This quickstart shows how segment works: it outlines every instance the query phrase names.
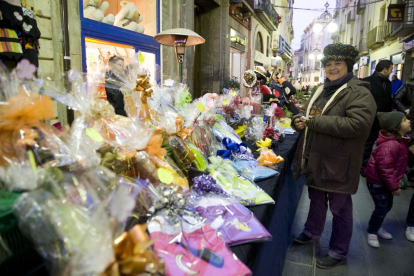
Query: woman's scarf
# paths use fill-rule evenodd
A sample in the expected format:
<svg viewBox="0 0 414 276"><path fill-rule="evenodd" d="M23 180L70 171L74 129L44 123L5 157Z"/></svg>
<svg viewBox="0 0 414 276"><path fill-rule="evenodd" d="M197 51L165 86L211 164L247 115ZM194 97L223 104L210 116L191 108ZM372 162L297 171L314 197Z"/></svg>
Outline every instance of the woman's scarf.
<svg viewBox="0 0 414 276"><path fill-rule="evenodd" d="M342 77L336 80L331 82L327 77L325 80L324 85L324 89L335 86L341 86L343 85L353 78L353 72L350 72L348 73Z"/></svg>

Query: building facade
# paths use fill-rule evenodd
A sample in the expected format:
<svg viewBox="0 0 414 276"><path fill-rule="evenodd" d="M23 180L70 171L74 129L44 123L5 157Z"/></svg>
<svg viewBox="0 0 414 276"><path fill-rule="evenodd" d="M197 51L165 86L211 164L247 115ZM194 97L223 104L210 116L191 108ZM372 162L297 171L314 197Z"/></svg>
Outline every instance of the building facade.
<svg viewBox="0 0 414 276"><path fill-rule="evenodd" d="M305 29L301 39L301 48L297 51L295 51L295 58L298 62L295 67L295 71L297 71L296 79L303 85L314 86L324 82L325 74L320 61L323 56L323 50L328 44L332 43L331 36L327 28L328 22L320 19L314 19ZM314 29L315 24L320 24L323 29L319 32L315 32Z"/></svg>
<svg viewBox="0 0 414 276"><path fill-rule="evenodd" d="M195 98L209 92L221 92L225 78L235 76L240 81L244 72L249 69L253 69L255 65L262 65L268 70L276 69L285 74L293 64L290 43L293 37L292 25L293 11L293 0L130 0L144 19L137 25L143 27L143 31L131 30L124 26L116 26L98 21L87 15L84 9L94 5L95 1L85 0L62 0L58 1L44 0L27 0L36 9L41 32L39 60L39 68L40 76L55 81L57 86L65 85L69 88L68 84L62 73L72 69L85 73L89 81L99 81L105 68L109 57L113 55L121 55L127 65L138 50L145 56L145 67L149 69L154 79L159 82L169 78L178 80L179 71L173 47L160 46L152 38L161 31L174 28L184 28L193 30L207 40L204 44L194 47L186 47L182 78ZM74 115L63 106L56 103L58 112L55 119L65 124L73 120ZM104 16L115 15L121 13L125 1L117 0L107 0L109 7ZM100 92L104 97L104 88Z"/></svg>
<svg viewBox="0 0 414 276"><path fill-rule="evenodd" d="M332 36L335 42L340 42L350 44L356 47L360 53L360 59L354 67L354 74L361 78L366 77L373 73L376 65L380 60L387 59L391 60L394 64L394 69L393 74L397 75L401 80L407 79L409 74L403 74L405 67L412 70L412 41L414 37L414 0L387 1L374 2L366 0L338 0L335 15L335 20L339 26L339 31ZM388 18L388 10L393 7L389 4L402 4L406 7L402 18L403 22L392 23L390 18Z"/></svg>

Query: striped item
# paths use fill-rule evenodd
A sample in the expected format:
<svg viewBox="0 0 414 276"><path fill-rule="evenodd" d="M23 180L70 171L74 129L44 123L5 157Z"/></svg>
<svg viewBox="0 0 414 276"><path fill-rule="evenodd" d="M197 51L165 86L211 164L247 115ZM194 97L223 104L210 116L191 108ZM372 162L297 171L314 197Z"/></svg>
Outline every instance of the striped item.
<svg viewBox="0 0 414 276"><path fill-rule="evenodd" d="M0 54L3 53L11 53L22 54L23 52L19 39L15 30L11 29L4 28L0 28Z"/></svg>

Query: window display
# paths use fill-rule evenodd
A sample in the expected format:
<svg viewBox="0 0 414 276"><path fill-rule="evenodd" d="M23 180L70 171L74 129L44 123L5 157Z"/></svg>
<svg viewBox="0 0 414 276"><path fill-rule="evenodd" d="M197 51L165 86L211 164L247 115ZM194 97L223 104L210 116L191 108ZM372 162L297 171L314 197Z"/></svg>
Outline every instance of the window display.
<svg viewBox="0 0 414 276"><path fill-rule="evenodd" d="M99 0L83 0L83 14L84 18L90 19L136 32L151 36L155 36L157 32L157 0L134 0L130 1L112 0L103 1Z"/></svg>
<svg viewBox="0 0 414 276"><path fill-rule="evenodd" d="M105 92L105 76L109 69L108 62L111 57L119 57L119 60L123 60L123 66L124 70L128 67L135 55L136 51L134 46L116 43L90 38L85 38L86 52L86 70L88 83L95 83L100 84L97 89L99 94L99 97L103 99L107 99L107 96ZM140 67L144 68L149 71L151 80L157 82L159 81L159 72L156 62L156 54L145 52L140 52L143 57L143 62L140 62Z"/></svg>

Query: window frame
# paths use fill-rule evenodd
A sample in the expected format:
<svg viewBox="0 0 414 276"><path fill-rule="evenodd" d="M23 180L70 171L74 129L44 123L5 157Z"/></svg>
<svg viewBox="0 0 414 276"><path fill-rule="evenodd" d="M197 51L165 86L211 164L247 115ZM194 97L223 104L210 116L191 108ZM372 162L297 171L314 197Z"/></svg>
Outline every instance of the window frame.
<svg viewBox="0 0 414 276"><path fill-rule="evenodd" d="M87 37L110 42L124 44L134 47L135 51L136 52L140 51L155 54L156 63L161 67L161 45L156 42L152 36L147 35L132 31L122 28L86 18L83 15L83 0L79 0L79 10L81 27L82 67L83 72L87 72L86 57L86 42L85 40ZM160 31L160 0L156 0L156 28L158 34ZM157 80L158 83L161 80Z"/></svg>

